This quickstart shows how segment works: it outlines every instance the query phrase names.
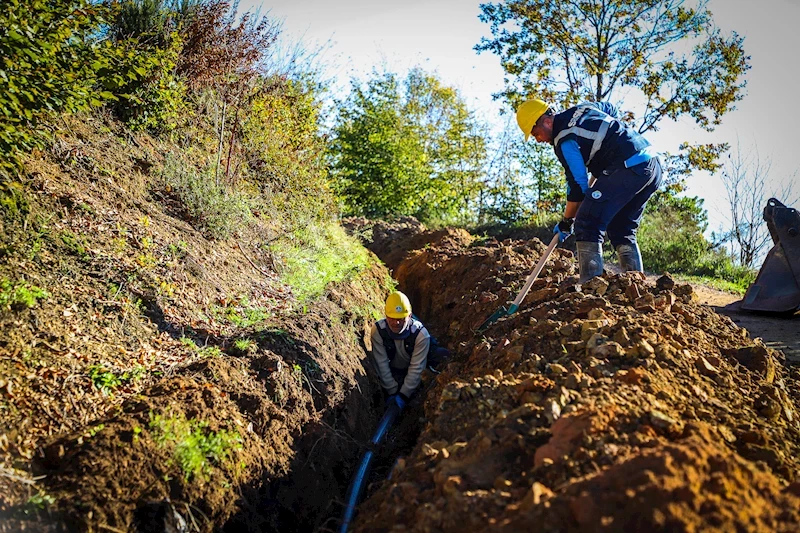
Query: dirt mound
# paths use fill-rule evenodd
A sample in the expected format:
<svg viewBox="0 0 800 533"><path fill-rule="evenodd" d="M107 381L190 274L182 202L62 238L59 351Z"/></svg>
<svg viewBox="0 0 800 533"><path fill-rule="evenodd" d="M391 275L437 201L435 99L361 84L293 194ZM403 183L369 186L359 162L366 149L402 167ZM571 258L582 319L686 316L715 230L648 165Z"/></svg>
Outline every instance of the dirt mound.
<svg viewBox="0 0 800 533"><path fill-rule="evenodd" d="M445 246L454 244L463 246L467 246L475 239L466 230L455 228L446 228L439 230L429 230L414 217L400 217L396 222L374 221L363 218L354 217L343 220L343 225L350 233L359 236L366 247L378 255L388 268L394 270L406 259L408 255L425 246Z"/></svg>
<svg viewBox="0 0 800 533"><path fill-rule="evenodd" d="M479 337L474 330L498 307L514 297L546 245L535 239L527 241L491 240L471 248L453 241L412 250L394 271L401 288L411 297L416 313L439 329L445 327L454 356L426 400L427 424L413 453L397 462L389 481L360 508L356 530L375 531L389 527L419 531L506 530L674 531L797 530L800 526L797 496L800 444L797 404L800 394L797 369L787 365L781 352L770 349L728 318L699 303L693 289L665 276L652 283L636 273L605 275L579 287L576 283L576 267L570 251L557 250L517 313L498 322Z"/></svg>

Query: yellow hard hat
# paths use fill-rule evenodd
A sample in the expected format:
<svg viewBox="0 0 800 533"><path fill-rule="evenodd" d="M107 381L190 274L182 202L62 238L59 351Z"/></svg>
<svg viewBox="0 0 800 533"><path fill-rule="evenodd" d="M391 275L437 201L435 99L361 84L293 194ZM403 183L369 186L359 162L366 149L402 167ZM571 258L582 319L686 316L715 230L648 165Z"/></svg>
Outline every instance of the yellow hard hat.
<svg viewBox="0 0 800 533"><path fill-rule="evenodd" d="M544 101L537 99L529 99L522 103L517 109L516 116L519 127L523 132L527 142L533 128L540 117L548 110L549 106Z"/></svg>
<svg viewBox="0 0 800 533"><path fill-rule="evenodd" d="M385 304L385 315L388 317L398 319L408 317L411 313L411 305L409 300L406 295L401 292L393 292L388 297Z"/></svg>

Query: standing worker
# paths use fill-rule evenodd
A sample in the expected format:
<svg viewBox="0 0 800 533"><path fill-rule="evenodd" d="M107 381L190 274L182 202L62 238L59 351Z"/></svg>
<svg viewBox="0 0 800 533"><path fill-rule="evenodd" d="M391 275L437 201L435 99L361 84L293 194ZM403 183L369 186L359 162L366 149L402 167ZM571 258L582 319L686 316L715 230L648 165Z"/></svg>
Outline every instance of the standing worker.
<svg viewBox="0 0 800 533"><path fill-rule="evenodd" d="M387 402L394 402L402 409L420 385L422 372L426 366L433 367L449 354L447 350L438 346L435 340L420 321L413 317L410 302L406 295L401 292L392 292L385 301L385 318L374 323L371 330L372 353L377 369L382 387L388 396Z"/></svg>
<svg viewBox="0 0 800 533"><path fill-rule="evenodd" d="M584 103L557 114L541 99L529 99L517 108L517 121L527 140L531 134L537 141L551 144L565 171L567 182L567 203L564 216L554 229L562 242L574 231L575 235L581 284L603 273L602 245L606 232L617 252L621 268L626 271L643 271L641 255L636 239L636 234L646 203L663 182L660 162L646 139L618 119L616 107L608 103ZM597 179L590 187L587 169Z"/></svg>

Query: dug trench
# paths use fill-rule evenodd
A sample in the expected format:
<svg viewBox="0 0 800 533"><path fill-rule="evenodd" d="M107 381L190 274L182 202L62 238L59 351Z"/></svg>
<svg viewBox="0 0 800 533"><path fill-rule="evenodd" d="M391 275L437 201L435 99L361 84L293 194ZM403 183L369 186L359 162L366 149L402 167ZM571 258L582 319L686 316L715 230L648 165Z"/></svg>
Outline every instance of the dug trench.
<svg viewBox="0 0 800 533"><path fill-rule="evenodd" d="M347 223L385 261L414 306L453 351L453 357L427 393L424 408L425 425L413 450L396 462L388 478L359 508L354 531L527 531L797 531L800 527L800 430L797 407L800 396L800 372L779 352L700 301L694 288L663 274L654 283L635 273L605 274L582 286L577 284L575 262L570 251L557 249L518 312L497 322L481 335L474 334L478 326L502 304L512 299L546 245L537 239L517 240L475 239L461 230L429 231L412 219L390 224L354 220Z"/></svg>

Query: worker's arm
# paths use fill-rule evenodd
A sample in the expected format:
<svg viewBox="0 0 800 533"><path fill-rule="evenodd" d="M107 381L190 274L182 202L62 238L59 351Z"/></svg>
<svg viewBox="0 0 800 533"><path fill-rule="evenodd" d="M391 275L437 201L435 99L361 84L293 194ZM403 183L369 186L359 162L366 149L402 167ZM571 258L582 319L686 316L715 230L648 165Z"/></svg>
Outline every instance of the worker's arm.
<svg viewBox="0 0 800 533"><path fill-rule="evenodd" d="M409 398L419 386L421 379L421 374L425 367L430 344L430 335L425 328L422 328L417 336L413 353L410 360L409 367L402 386L399 392Z"/></svg>
<svg viewBox="0 0 800 533"><path fill-rule="evenodd" d="M564 218L570 219L574 219L576 216L579 208L582 202L575 202L567 201L567 202L564 214Z"/></svg>
<svg viewBox="0 0 800 533"><path fill-rule="evenodd" d="M387 394L395 394L398 389L398 385L391 373L389 365L389 360L384 346L383 339L380 334L377 324L373 324L371 332L372 352L376 365L382 387L386 390Z"/></svg>
<svg viewBox="0 0 800 533"><path fill-rule="evenodd" d="M580 202L589 188L589 176L577 141L573 139L567 139L559 143L559 150L562 155L565 172L567 179L567 200Z"/></svg>

